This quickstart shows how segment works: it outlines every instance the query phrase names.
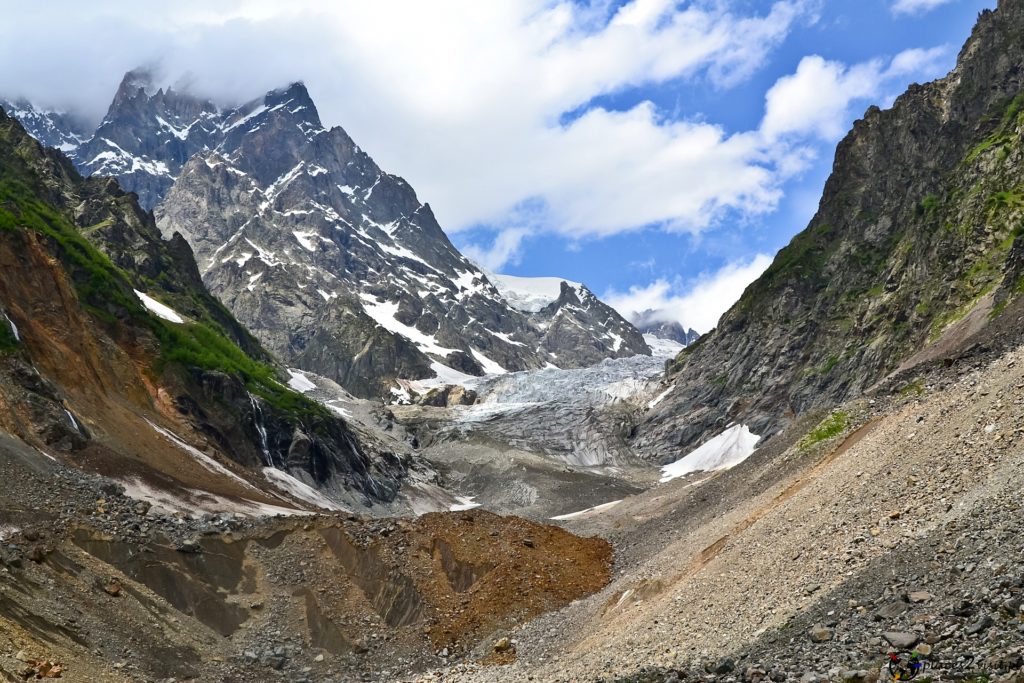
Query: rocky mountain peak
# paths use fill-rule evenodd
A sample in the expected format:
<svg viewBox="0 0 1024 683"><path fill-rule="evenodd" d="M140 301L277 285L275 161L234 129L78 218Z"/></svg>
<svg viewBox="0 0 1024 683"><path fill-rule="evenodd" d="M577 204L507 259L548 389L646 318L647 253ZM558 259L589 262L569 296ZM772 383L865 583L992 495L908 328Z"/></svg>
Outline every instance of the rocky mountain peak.
<svg viewBox="0 0 1024 683"><path fill-rule="evenodd" d="M69 113L35 106L25 98L17 98L12 101L0 98L0 108L19 121L26 131L45 146L55 148L70 154L89 137L89 126L78 117Z"/></svg>
<svg viewBox="0 0 1024 683"><path fill-rule="evenodd" d="M130 102L151 97L156 91L152 72L145 68L138 68L125 73L115 93L113 100L109 109L113 110L118 109Z"/></svg>
<svg viewBox="0 0 1024 683"><path fill-rule="evenodd" d="M339 127L326 130L304 83L294 82L234 109L222 110L209 101L169 89L155 89L150 73L142 70L127 73L105 119L91 139L75 151L75 162L85 174L113 175L147 207L155 209L160 228L168 238L179 232L193 247L207 286L278 356L295 366L325 375L361 396L388 396L398 380L431 380L522 370L546 366L576 367L608 358L651 353L640 333L582 286L565 284L543 312L516 310L482 272L454 248L431 210L402 177L386 172Z"/></svg>

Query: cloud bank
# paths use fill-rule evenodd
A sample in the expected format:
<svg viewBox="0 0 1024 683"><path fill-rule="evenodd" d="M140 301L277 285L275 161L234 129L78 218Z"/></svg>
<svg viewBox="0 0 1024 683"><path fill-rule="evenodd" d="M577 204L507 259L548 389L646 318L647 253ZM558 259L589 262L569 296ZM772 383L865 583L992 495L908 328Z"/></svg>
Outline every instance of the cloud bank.
<svg viewBox="0 0 1024 683"><path fill-rule="evenodd" d="M409 0L322 3L309 0L157 3L142 10L125 0L86 4L62 0L22 7L0 27L0 92L25 96L45 104L83 109L94 119L100 118L123 72L140 65L156 65L167 83L235 103L296 79L305 80L327 124L340 124L386 168L405 176L431 204L448 232L501 222L511 210L526 203L538 209L534 221L571 238L606 235L654 224L699 232L728 210L754 213L772 209L780 196L773 160L748 134L730 135L713 123L667 120L647 101L621 112L593 105L594 98L681 79L701 79L728 88L749 78L800 21L812 21L817 0L779 0L761 12L740 14L721 1L632 0L614 9L607 1L583 4L566 0L440 0L428 3Z"/></svg>
<svg viewBox="0 0 1024 683"><path fill-rule="evenodd" d="M731 263L712 273L704 273L691 283L678 279L671 281L661 278L646 286L633 286L626 292L608 291L603 298L626 318L634 318L649 311L655 312L649 319L654 322L677 321L685 327L694 329L703 334L715 327L719 319L740 296L746 287L764 272L773 260L769 255L759 254L750 260Z"/></svg>
<svg viewBox="0 0 1024 683"><path fill-rule="evenodd" d="M890 59L847 65L810 55L766 94L764 119L756 130L730 131L710 120L672 118L645 100L623 109L608 108L603 97L696 81L727 89L745 83L796 28L814 23L822 0L780 0L758 8L729 0L631 0L625 2L554 0L387 0L363 1L185 0L147 5L144 12L127 0L86 3L58 0L10 8L0 28L0 94L25 96L41 104L79 110L95 120L101 118L123 72L140 65L156 67L166 83L231 104L294 80L305 80L326 124L341 124L385 169L404 175L432 207L449 234L481 227L489 237L474 237L466 253L493 271L517 263L532 235L555 232L571 243L649 228L698 234L733 218L744 220L776 210L786 182L804 169L822 140L833 141L844 129L852 108L888 95L888 89L933 67L940 52L913 49ZM897 0L894 11L937 4L938 0ZM708 326L709 315L693 314L693 327ZM660 280L636 291L661 292ZM663 296L681 298L672 285Z"/></svg>

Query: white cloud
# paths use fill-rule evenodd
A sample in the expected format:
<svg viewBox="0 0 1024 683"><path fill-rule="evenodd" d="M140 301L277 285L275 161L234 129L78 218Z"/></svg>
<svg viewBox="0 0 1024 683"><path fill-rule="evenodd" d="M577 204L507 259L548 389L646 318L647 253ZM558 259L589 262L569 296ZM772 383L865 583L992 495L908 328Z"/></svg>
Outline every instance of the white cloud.
<svg viewBox="0 0 1024 683"><path fill-rule="evenodd" d="M84 4L66 0L12 10L0 27L0 92L26 94L51 105L84 104L99 118L124 70L159 60L170 82L185 74L195 91L238 102L295 79L305 80L327 124L341 124L383 167L406 177L451 233L482 223L505 223L509 212L526 201L543 208L545 227L574 239L664 223L675 229L701 230L725 211L757 212L772 209L780 196L776 159L749 134L728 136L711 124L662 120L648 102L619 113L590 105L595 97L679 79L707 79L719 87L732 87L756 71L799 21L811 21L821 0L779 0L759 14L740 14L731 1L632 0L612 11L608 2L579 3L571 0L378 0L374 2L248 1L157 3L142 13L128 0ZM583 112L566 124L565 115ZM28 38L46 34L45 42Z"/></svg>
<svg viewBox="0 0 1024 683"><path fill-rule="evenodd" d="M645 286L634 286L624 293L611 290L602 298L627 318L645 317L650 321L664 322L675 321L686 327L705 333L717 325L719 319L739 298L745 288L765 271L772 261L771 256L759 254L749 261L733 262L710 274L704 274L691 283L659 279Z"/></svg>
<svg viewBox="0 0 1024 683"><path fill-rule="evenodd" d="M931 49L912 49L899 53L887 65L883 59L877 59L850 66L814 55L803 58L794 74L780 78L766 95L766 108L761 130L768 140L795 134L802 137L813 135L827 141L835 141L846 131L852 104L882 99L887 88L894 85L902 89L907 78L917 76L933 76L941 61L948 53L948 47L939 47Z"/></svg>
<svg viewBox="0 0 1024 683"><path fill-rule="evenodd" d="M486 247L476 244L466 244L461 249L463 254L478 265L491 272L498 272L508 265L517 265L521 256L522 243L532 232L527 228L508 228L500 231L494 239L490 247Z"/></svg>
<svg viewBox="0 0 1024 683"><path fill-rule="evenodd" d="M394 0L360 1L192 0L153 4L141 12L128 0L87 3L59 0L10 8L0 27L0 93L27 95L44 104L83 107L98 120L125 70L158 61L169 82L186 82L197 92L235 103L296 79L305 80L326 124L340 124L386 169L407 178L450 234L487 224L495 236L493 243L469 247L473 256L490 265L515 263L528 233L557 232L570 242L658 225L670 230L698 233L735 214L741 219L776 209L785 182L805 168L813 150L808 137L836 138L846 126L851 103L883 95L886 86L927 67L930 51L908 51L886 65L880 60L850 67L813 56L769 92L762 129L729 133L711 121L666 119L649 101L614 112L592 104L600 96L689 79L704 79L721 88L735 86L763 66L769 55L801 22L814 22L822 0L780 0L755 14L751 3L728 0L631 0L617 7L605 0L582 3L571 0Z"/></svg>
<svg viewBox="0 0 1024 683"><path fill-rule="evenodd" d="M891 4L891 9L894 14L922 14L930 11L938 7L956 1L954 0L896 0Z"/></svg>

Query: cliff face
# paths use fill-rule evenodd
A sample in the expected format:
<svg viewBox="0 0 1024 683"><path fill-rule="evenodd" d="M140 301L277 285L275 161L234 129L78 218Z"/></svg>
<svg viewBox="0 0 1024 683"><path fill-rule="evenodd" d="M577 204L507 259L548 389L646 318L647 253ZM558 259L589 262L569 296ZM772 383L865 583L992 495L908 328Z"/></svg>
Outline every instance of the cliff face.
<svg viewBox="0 0 1024 683"><path fill-rule="evenodd" d="M747 423L755 433L770 435L796 415L835 404L870 387L918 351L946 336L966 317L976 326L999 314L1006 301L1020 291L1024 189L1021 179L1024 168L1024 1L1002 0L997 10L983 12L952 73L934 83L913 86L886 112L873 106L838 146L832 171L815 217L721 320L718 328L680 354L669 368L674 389L641 426L637 445L653 459L668 460L735 421Z"/></svg>
<svg viewBox="0 0 1024 683"><path fill-rule="evenodd" d="M197 489L261 504L304 505L279 487L280 477L294 477L327 493L336 503L384 503L394 498L406 469L396 456L362 440L343 420L286 388L262 348L204 288L189 246L180 237L163 242L151 216L110 179L83 179L61 153L43 149L17 122L0 112L0 429L40 449L73 459L75 465L179 493Z"/></svg>

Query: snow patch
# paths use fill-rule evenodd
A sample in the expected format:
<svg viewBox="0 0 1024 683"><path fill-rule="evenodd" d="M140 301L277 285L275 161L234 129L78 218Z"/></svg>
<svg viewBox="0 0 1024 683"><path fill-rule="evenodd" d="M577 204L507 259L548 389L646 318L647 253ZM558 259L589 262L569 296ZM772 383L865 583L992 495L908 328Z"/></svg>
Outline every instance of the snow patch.
<svg viewBox="0 0 1024 683"><path fill-rule="evenodd" d="M481 504L474 502L475 496L466 497L460 496L455 496L458 502L449 507L449 511L463 511L481 507Z"/></svg>
<svg viewBox="0 0 1024 683"><path fill-rule="evenodd" d="M667 389L652 400L647 403L647 408L651 409L660 404L675 388L674 384Z"/></svg>
<svg viewBox="0 0 1024 683"><path fill-rule="evenodd" d="M73 415L69 410L65 408L64 411L68 417L70 422L72 426L77 432L81 433L81 429L78 422Z"/></svg>
<svg viewBox="0 0 1024 683"><path fill-rule="evenodd" d="M507 374L507 370L499 364L474 348L470 349L472 355L480 364L488 375L500 374Z"/></svg>
<svg viewBox="0 0 1024 683"><path fill-rule="evenodd" d="M147 309L156 316L167 321L178 324L182 324L186 321L178 313L171 308L163 304L144 293L138 290L133 290L136 295Z"/></svg>
<svg viewBox="0 0 1024 683"><path fill-rule="evenodd" d="M576 519L600 513L612 508L623 501L620 499L575 512L567 514L551 517L550 520L562 521Z"/></svg>
<svg viewBox="0 0 1024 683"><path fill-rule="evenodd" d="M161 117L156 115L156 120L161 127L167 129L172 135L180 140L186 140L189 135L191 125L183 129L176 128Z"/></svg>
<svg viewBox="0 0 1024 683"><path fill-rule="evenodd" d="M457 350L441 347L434 336L426 335L414 327L408 326L395 319L399 306L397 302L377 302L371 295L361 294L363 310L382 327L389 331L409 339L424 353L431 353L445 357Z"/></svg>
<svg viewBox="0 0 1024 683"><path fill-rule="evenodd" d="M241 118L237 121L224 129L225 133L230 131L242 125L263 113L269 109L264 105L260 105L247 115Z"/></svg>
<svg viewBox="0 0 1024 683"><path fill-rule="evenodd" d="M20 342L21 340L18 327L16 325L5 313L4 315L5 319L9 325L13 335L16 341Z"/></svg>
<svg viewBox="0 0 1024 683"><path fill-rule="evenodd" d="M197 517L211 513L232 513L247 516L302 516L316 514L312 512L261 503L245 499L230 499L203 491L193 490L185 491L188 498L155 488L136 478L120 480L128 497L149 502L157 510L168 513L180 512L191 517Z"/></svg>
<svg viewBox="0 0 1024 683"><path fill-rule="evenodd" d="M262 471L266 479L275 486L290 495L306 503L329 510L347 510L349 509L329 499L320 492L284 471L271 467L264 467Z"/></svg>
<svg viewBox="0 0 1024 683"><path fill-rule="evenodd" d="M736 466L748 458L754 451L761 437L751 433L747 425L732 425L723 432L677 461L662 467L661 484L694 472L723 470Z"/></svg>
<svg viewBox="0 0 1024 683"><path fill-rule="evenodd" d="M303 393L309 392L317 389L317 387L306 375L299 371L291 369L287 369L290 376L290 378L287 385L294 390Z"/></svg>
<svg viewBox="0 0 1024 683"><path fill-rule="evenodd" d="M316 233L293 231L293 234L295 238L303 248L310 252L316 252L316 246L311 238L315 236L318 237Z"/></svg>

